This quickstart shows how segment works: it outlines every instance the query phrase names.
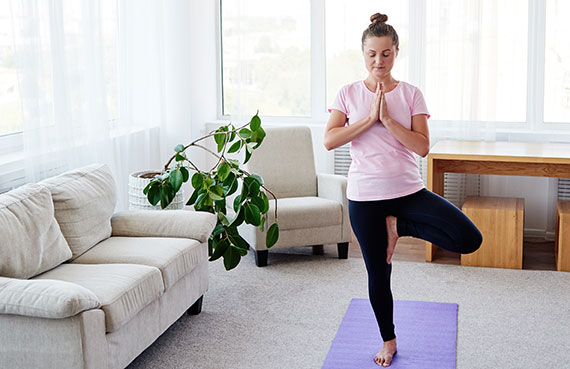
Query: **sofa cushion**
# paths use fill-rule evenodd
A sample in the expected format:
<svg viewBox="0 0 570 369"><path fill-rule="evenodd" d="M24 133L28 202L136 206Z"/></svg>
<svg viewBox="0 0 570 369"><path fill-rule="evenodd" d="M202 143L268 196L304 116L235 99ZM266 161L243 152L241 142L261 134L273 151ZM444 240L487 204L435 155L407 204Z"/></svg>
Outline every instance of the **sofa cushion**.
<svg viewBox="0 0 570 369"><path fill-rule="evenodd" d="M101 164L95 164L67 172L55 177L50 178L40 182L49 188L52 194L55 210L55 216L73 254L74 259L99 242L111 236L111 225L110 220L116 206L116 193L115 184L108 166Z"/></svg>
<svg viewBox="0 0 570 369"><path fill-rule="evenodd" d="M67 243L54 216L54 208L50 192L46 187L36 184L27 184L0 196L0 228L2 232L0 240L0 276L26 279L55 267L69 259L72 255Z"/></svg>
<svg viewBox="0 0 570 369"><path fill-rule="evenodd" d="M110 263L139 264L156 267L161 271L165 289L169 288L180 279L190 272L201 262L206 262L208 258L206 245L190 239L165 238L117 237L111 237L97 245L73 261L73 263L90 264L106 264Z"/></svg>
<svg viewBox="0 0 570 369"><path fill-rule="evenodd" d="M100 303L97 297L94 293L81 286L69 282L50 280L25 280L0 277L0 314L14 314L18 315L58 319L70 317L78 314L83 311L98 308Z"/></svg>
<svg viewBox="0 0 570 369"><path fill-rule="evenodd" d="M339 202L327 199L315 197L294 197L278 199L278 204L277 204L279 224L279 230L311 228L321 227L342 224L342 206ZM268 212L268 224L272 224L275 218L274 213L275 202L273 199L270 203L270 208Z"/></svg>
<svg viewBox="0 0 570 369"><path fill-rule="evenodd" d="M38 276L33 279L50 279L71 282L86 288L95 294L101 303L101 308L105 313L106 332L112 332L117 330L127 322L152 301L159 297L164 290L160 272L157 268L142 265L120 264L99 264L95 265L79 264L62 264L61 266Z"/></svg>

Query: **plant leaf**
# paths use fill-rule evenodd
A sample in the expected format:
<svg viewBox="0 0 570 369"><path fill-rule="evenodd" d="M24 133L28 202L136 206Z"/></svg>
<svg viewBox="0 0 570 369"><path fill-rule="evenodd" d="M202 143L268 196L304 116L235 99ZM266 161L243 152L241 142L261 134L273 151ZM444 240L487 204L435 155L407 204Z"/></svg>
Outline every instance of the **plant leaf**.
<svg viewBox="0 0 570 369"><path fill-rule="evenodd" d="M183 181L183 175L180 169L174 169L170 174L169 180L173 187L175 194L179 190L182 185Z"/></svg>
<svg viewBox="0 0 570 369"><path fill-rule="evenodd" d="M260 211L260 213L266 213L266 211L263 211L265 207L265 202L262 197L256 196L252 196L251 200L251 204L252 203L258 207Z"/></svg>
<svg viewBox="0 0 570 369"><path fill-rule="evenodd" d="M230 245L230 244L227 238L222 238L221 240L217 242L214 240L213 244L214 252L210 258L209 261L214 261L218 259L223 255L225 254L228 249Z"/></svg>
<svg viewBox="0 0 570 369"><path fill-rule="evenodd" d="M264 232L264 228L266 220L266 216L264 216L266 215L262 216L260 227L260 231L263 232Z"/></svg>
<svg viewBox="0 0 570 369"><path fill-rule="evenodd" d="M243 179L245 185L247 186L249 195L251 197L257 196L259 192L260 186L259 182L254 178L250 176Z"/></svg>
<svg viewBox="0 0 570 369"><path fill-rule="evenodd" d="M238 212L241 207L242 199L241 195L237 195L234 200L233 207L234 211L237 212Z"/></svg>
<svg viewBox="0 0 570 369"><path fill-rule="evenodd" d="M257 131L261 126L261 121L258 115L254 115L256 116L253 116L250 122L250 126L252 131Z"/></svg>
<svg viewBox="0 0 570 369"><path fill-rule="evenodd" d="M218 166L217 173L219 180L223 182L227 178L231 171L231 169L230 165L225 162L223 162Z"/></svg>
<svg viewBox="0 0 570 369"><path fill-rule="evenodd" d="M239 248L233 245L230 245L230 246L226 251L224 255L224 265L226 269L228 271L234 268L239 264L241 257Z"/></svg>
<svg viewBox="0 0 570 369"><path fill-rule="evenodd" d="M180 154L176 154L175 156L175 160L179 162L182 161L186 160L186 157L185 156Z"/></svg>
<svg viewBox="0 0 570 369"><path fill-rule="evenodd" d="M167 186L164 186L160 188L160 204L162 209L165 209L170 203L169 199L170 201L169 190L165 187Z"/></svg>
<svg viewBox="0 0 570 369"><path fill-rule="evenodd" d="M196 201L197 198L200 191L201 190L197 189L195 190L194 190L191 196L187 202L186 205L188 206L193 205Z"/></svg>
<svg viewBox="0 0 570 369"><path fill-rule="evenodd" d="M147 185L143 190L143 194L146 195L147 195L149 190L151 187L155 182L152 181L147 184Z"/></svg>
<svg viewBox="0 0 570 369"><path fill-rule="evenodd" d="M189 173L187 168L185 167L181 167L180 170L182 174L182 178L183 182L187 182L189 178Z"/></svg>
<svg viewBox="0 0 570 369"><path fill-rule="evenodd" d="M269 210L270 206L269 204L269 200L265 192L261 191L260 194L260 195L264 202L264 205L261 209L260 207L261 212L265 214Z"/></svg>
<svg viewBox="0 0 570 369"><path fill-rule="evenodd" d="M236 142L229 148L228 153L233 153L239 151L241 149L243 142L244 141L240 141L242 140Z"/></svg>
<svg viewBox="0 0 570 369"><path fill-rule="evenodd" d="M244 208L245 206L244 214L246 223L251 224L255 226L259 226L261 222L261 216L259 208L255 205L251 203L248 203L244 204Z"/></svg>
<svg viewBox="0 0 570 369"><path fill-rule="evenodd" d="M224 232L225 229L223 225L219 223L218 223L212 232L211 236L215 237L219 235Z"/></svg>
<svg viewBox="0 0 570 369"><path fill-rule="evenodd" d="M255 173L253 173L249 176L257 180L260 185L263 185L264 183L264 182L261 176Z"/></svg>
<svg viewBox="0 0 570 369"><path fill-rule="evenodd" d="M179 144L175 146L174 149L175 152L179 153L184 151L184 145L180 144Z"/></svg>
<svg viewBox="0 0 570 369"><path fill-rule="evenodd" d="M238 132L240 136L244 139L246 139L250 138L252 134L251 130L247 128L243 128Z"/></svg>
<svg viewBox="0 0 570 369"><path fill-rule="evenodd" d="M151 186L151 187L148 192L147 198L152 205L155 206L160 200L160 189L158 184Z"/></svg>
<svg viewBox="0 0 570 369"><path fill-rule="evenodd" d="M245 155L244 164L246 164L249 160L251 157L251 152L249 149L245 151ZM248 148L249 148L249 146L245 146Z"/></svg>
<svg viewBox="0 0 570 369"><path fill-rule="evenodd" d="M230 223L227 218L222 212L218 212L217 215L218 220L225 226L229 226L230 224Z"/></svg>
<svg viewBox="0 0 570 369"><path fill-rule="evenodd" d="M218 185L213 185L215 186L211 186L208 190L208 193L212 200L222 200L224 199L223 194L223 188Z"/></svg>
<svg viewBox="0 0 570 369"><path fill-rule="evenodd" d="M266 239L266 247L269 248L273 246L277 241L279 237L279 228L277 223L273 223L269 228L267 232Z"/></svg>
<svg viewBox="0 0 570 369"><path fill-rule="evenodd" d="M195 173L192 177L191 183L192 183L193 188L197 189L201 187L202 187L204 180L203 175L200 173Z"/></svg>

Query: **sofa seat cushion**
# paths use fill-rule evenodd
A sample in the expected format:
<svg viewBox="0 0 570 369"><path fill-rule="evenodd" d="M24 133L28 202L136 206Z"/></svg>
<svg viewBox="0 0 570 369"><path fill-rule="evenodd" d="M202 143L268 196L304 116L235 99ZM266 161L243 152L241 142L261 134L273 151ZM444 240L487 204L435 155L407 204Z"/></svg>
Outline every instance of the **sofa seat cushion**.
<svg viewBox="0 0 570 369"><path fill-rule="evenodd" d="M115 183L108 167L102 164L94 164L79 168L45 180L40 183L48 187L52 195L55 211L55 217L67 242L73 254L72 259L77 257L99 242L111 236L111 220L116 204L116 194Z"/></svg>
<svg viewBox="0 0 570 369"><path fill-rule="evenodd" d="M151 302L158 298L164 292L161 274L157 268L143 265L121 264L98 264L94 265L80 264L62 264L61 266L38 276L33 279L49 279L70 282L81 286L93 292L100 302L101 308L105 313L106 332L113 332L117 330Z"/></svg>
<svg viewBox="0 0 570 369"><path fill-rule="evenodd" d="M27 184L7 193L0 195L0 228L2 232L0 242L0 276L14 278L27 279L57 266L70 258L72 254L66 241L54 216L54 207L50 191L44 186L36 184Z"/></svg>
<svg viewBox="0 0 570 369"><path fill-rule="evenodd" d="M208 258L206 245L192 239L137 237L111 237L97 245L73 261L74 264L138 264L156 267L161 271L165 290L169 288L191 271L201 262L206 262Z"/></svg>
<svg viewBox="0 0 570 369"><path fill-rule="evenodd" d="M341 224L342 222L342 206L339 202L327 199L316 197L293 197L289 198L279 198L277 206L278 211L279 229L281 230L311 228L315 228ZM274 212L275 201L273 199L270 203L270 208L268 212L268 224L272 224L275 221Z"/></svg>

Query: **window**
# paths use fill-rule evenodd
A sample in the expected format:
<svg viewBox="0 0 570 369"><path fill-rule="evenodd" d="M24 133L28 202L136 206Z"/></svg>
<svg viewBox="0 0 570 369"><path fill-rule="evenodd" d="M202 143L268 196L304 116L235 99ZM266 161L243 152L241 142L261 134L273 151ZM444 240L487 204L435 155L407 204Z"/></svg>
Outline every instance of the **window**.
<svg viewBox="0 0 570 369"><path fill-rule="evenodd" d="M518 0L506 0L502 1L486 0L477 1L433 0L427 2L426 21L426 88L425 93L429 98L431 114L442 120L465 120L511 122L526 122L528 2Z"/></svg>
<svg viewBox="0 0 570 369"><path fill-rule="evenodd" d="M369 19L372 14L378 13L380 8L389 18L388 22L397 30L400 46L400 50L392 74L396 79L407 80L408 70L408 5L408 1L387 2L378 7L378 1L369 0L357 2L346 0L326 2L326 98L327 106L331 105L339 90L345 84L366 78L367 72L364 64L361 46L362 33L370 23Z"/></svg>
<svg viewBox="0 0 570 369"><path fill-rule="evenodd" d="M311 116L311 42L310 2L305 0L296 0L273 2L261 0L224 1L221 7L222 39L222 73L223 93L222 114L254 114L258 109L262 115L279 116Z"/></svg>
<svg viewBox="0 0 570 369"><path fill-rule="evenodd" d="M16 55L14 45L14 39L11 2L4 1L0 3L0 136L21 131L22 119L20 103L20 96L18 80Z"/></svg>
<svg viewBox="0 0 570 369"><path fill-rule="evenodd" d="M544 106L544 122L570 122L570 50L568 36L570 33L570 23L567 18L570 13L570 2L563 0L546 0L546 26L545 49L545 71Z"/></svg>

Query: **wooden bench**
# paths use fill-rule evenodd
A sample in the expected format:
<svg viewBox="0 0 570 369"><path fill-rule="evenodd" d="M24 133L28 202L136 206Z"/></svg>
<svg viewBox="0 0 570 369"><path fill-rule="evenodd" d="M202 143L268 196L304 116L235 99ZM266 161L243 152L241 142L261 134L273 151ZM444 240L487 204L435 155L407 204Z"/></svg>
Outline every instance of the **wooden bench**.
<svg viewBox="0 0 570 369"><path fill-rule="evenodd" d="M471 254L461 255L461 265L471 266L522 269L523 253L524 207L524 198L483 197L467 197L464 202L462 210L474 223L479 229L483 236L483 242L479 250Z"/></svg>
<svg viewBox="0 0 570 369"><path fill-rule="evenodd" d="M562 271L570 272L570 200L558 200L557 205L556 228L555 255L557 270Z"/></svg>

